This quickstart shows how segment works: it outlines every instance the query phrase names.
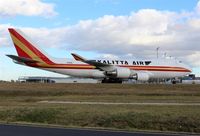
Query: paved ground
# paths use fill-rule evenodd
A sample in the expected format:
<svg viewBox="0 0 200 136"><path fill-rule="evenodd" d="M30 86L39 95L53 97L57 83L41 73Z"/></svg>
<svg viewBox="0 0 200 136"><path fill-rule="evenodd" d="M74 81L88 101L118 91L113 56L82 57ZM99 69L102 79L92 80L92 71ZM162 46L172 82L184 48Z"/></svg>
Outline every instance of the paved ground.
<svg viewBox="0 0 200 136"><path fill-rule="evenodd" d="M1 124L0 127L0 136L187 136L190 134L174 134L156 133L138 132L129 132L111 131L94 130L84 129L74 129L56 128L37 127L29 126L11 125L5 125Z"/></svg>
<svg viewBox="0 0 200 136"><path fill-rule="evenodd" d="M105 102L87 102L71 101L39 101L39 103L47 103L62 104L75 104L90 105L153 105L164 106L162 105L169 106L174 106L172 105L177 106L200 106L200 103L131 103L133 102L127 103L121 103Z"/></svg>

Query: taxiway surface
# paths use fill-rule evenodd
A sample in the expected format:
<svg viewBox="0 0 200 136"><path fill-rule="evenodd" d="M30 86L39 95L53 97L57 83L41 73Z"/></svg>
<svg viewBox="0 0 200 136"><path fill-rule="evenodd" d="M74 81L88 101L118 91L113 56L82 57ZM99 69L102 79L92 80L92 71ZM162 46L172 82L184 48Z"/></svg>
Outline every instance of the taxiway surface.
<svg viewBox="0 0 200 136"><path fill-rule="evenodd" d="M127 132L117 131L99 130L85 129L67 128L46 127L36 127L32 126L14 125L7 125L1 124L0 127L0 136L187 136L190 134L172 134L160 133L136 132Z"/></svg>

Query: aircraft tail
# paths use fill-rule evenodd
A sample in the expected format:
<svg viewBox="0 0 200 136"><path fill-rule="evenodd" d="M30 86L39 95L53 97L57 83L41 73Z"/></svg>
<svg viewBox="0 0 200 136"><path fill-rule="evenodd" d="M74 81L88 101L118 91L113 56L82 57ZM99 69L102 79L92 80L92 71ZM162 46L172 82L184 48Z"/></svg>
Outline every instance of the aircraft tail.
<svg viewBox="0 0 200 136"><path fill-rule="evenodd" d="M10 28L8 29L13 42L16 49L17 53L19 57L28 59L35 60L39 62L41 62L49 64L53 64L53 62L51 61L49 56L40 49L37 46L36 48L36 44L31 41L26 35L25 37L25 34L19 30L12 28Z"/></svg>

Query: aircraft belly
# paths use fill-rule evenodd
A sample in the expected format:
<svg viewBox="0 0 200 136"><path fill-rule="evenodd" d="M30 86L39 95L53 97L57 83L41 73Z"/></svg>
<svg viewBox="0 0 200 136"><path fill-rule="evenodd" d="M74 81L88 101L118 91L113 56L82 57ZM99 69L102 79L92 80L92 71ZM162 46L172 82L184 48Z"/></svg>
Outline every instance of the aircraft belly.
<svg viewBox="0 0 200 136"><path fill-rule="evenodd" d="M72 76L79 77L96 78L105 78L105 76L103 72L104 71L100 71L96 69L91 70L87 70L71 69L55 69L45 68L47 69L43 69L45 70L61 74ZM189 72L172 72L154 71L149 72L145 71L139 71L141 72L148 73L150 78L166 78L181 77L185 75L189 74ZM136 72L137 74L137 71Z"/></svg>
<svg viewBox="0 0 200 136"><path fill-rule="evenodd" d="M96 70L97 69L91 70L87 70L71 69L55 69L45 68L47 69L43 69L45 70L57 73L71 76L80 77L95 78L104 78L105 76L102 71Z"/></svg>

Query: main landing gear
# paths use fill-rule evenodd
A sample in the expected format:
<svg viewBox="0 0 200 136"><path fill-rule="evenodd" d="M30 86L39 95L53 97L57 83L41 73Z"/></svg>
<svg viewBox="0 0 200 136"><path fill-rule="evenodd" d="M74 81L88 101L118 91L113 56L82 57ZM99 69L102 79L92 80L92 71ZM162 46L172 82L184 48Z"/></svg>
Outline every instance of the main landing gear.
<svg viewBox="0 0 200 136"><path fill-rule="evenodd" d="M122 80L117 78L104 78L102 81L102 83L122 83Z"/></svg>

